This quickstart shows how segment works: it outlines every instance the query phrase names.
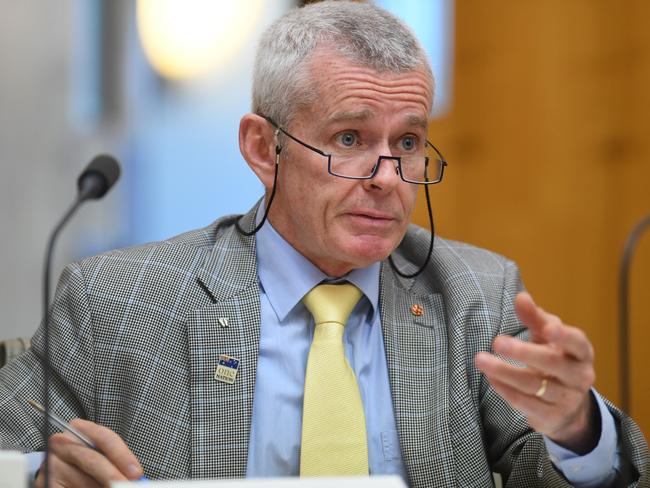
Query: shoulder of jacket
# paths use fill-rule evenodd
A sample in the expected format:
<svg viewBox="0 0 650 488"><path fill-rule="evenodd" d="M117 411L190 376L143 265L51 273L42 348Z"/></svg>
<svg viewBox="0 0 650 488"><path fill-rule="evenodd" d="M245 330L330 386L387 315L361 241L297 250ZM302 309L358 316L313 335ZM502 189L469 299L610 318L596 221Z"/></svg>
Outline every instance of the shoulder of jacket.
<svg viewBox="0 0 650 488"><path fill-rule="evenodd" d="M434 245L433 256L434 260L440 264L448 263L452 265L459 262L466 263L482 263L486 266L495 266L501 268L515 265L512 260L496 252L467 243L441 237L436 235L434 239ZM428 230L411 223L403 241L400 250L404 248L411 257L421 259L425 256L428 251L430 244L431 234Z"/></svg>
<svg viewBox="0 0 650 488"><path fill-rule="evenodd" d="M226 237L234 231L234 221L242 216L238 215L228 215L220 218L205 227L191 230L177 235L164 240L110 250L99 254L83 258L74 263L82 269L87 269L94 266L99 262L108 259L119 261L140 261L155 256L156 261L175 260L184 255L200 253L206 253L213 249L218 240Z"/></svg>

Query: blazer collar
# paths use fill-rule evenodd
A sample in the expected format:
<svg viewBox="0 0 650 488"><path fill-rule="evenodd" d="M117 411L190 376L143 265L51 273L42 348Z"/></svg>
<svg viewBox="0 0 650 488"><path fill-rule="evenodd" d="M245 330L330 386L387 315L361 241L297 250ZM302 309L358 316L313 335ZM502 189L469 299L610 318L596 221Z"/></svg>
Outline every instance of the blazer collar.
<svg viewBox="0 0 650 488"><path fill-rule="evenodd" d="M206 257L202 266L197 273L199 284L210 294L212 302L218 302L228 299L257 284L258 279L255 240L255 236L247 236L238 231L233 224L238 220L242 229L249 231L254 230L255 216L261 199L249 212L242 216L235 216L224 219L216 229L215 244Z"/></svg>

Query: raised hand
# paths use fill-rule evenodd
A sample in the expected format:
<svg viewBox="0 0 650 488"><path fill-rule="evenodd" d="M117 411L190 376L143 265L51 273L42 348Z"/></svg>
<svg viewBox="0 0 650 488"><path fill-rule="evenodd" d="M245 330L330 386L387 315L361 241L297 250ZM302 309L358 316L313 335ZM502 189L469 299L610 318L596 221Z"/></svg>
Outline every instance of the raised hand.
<svg viewBox="0 0 650 488"><path fill-rule="evenodd" d="M515 309L520 319L530 330L530 343L508 336L499 336L494 340L493 349L498 356L485 352L478 353L475 359L476 366L485 374L495 391L512 406L524 414L532 428L547 436L555 442L579 454L587 453L596 446L600 431L600 419L596 403L590 392L595 380L593 347L583 331L563 323L560 318L546 312L534 302L528 293L522 292L516 296ZM507 362L502 358L518 361L520 366Z"/></svg>

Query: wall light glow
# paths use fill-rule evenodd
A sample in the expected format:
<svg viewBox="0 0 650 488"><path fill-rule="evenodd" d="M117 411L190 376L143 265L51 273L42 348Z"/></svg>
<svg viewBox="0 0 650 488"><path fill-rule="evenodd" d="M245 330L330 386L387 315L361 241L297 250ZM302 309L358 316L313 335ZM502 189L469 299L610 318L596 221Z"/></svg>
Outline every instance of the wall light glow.
<svg viewBox="0 0 650 488"><path fill-rule="evenodd" d="M173 79L183 79L197 77L213 70L234 55L257 26L263 10L263 0L248 0L244 2L236 0L138 0L136 9L138 31L145 54L152 65L163 76Z"/></svg>

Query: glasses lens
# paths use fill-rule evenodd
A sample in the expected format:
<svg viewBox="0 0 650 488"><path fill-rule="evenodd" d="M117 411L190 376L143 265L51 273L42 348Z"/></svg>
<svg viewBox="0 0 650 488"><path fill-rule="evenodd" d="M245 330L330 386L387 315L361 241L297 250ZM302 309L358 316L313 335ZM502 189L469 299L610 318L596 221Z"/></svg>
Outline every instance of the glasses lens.
<svg viewBox="0 0 650 488"><path fill-rule="evenodd" d="M437 183L442 179L443 163L441 156L432 145L427 142L424 149L424 155L420 154L406 154L401 156L401 165L402 175L405 180L416 183Z"/></svg>
<svg viewBox="0 0 650 488"><path fill-rule="evenodd" d="M403 180L415 183L436 183L441 180L444 163L442 161L441 156L432 145L427 142L419 149L406 148L408 150L393 151L392 157L399 157ZM372 176L378 159L372 159L366 151L353 150L347 151L333 151L330 160L330 171L337 176L352 178L368 178ZM391 164L390 160L385 160L382 164Z"/></svg>
<svg viewBox="0 0 650 488"><path fill-rule="evenodd" d="M340 150L332 151L331 155L330 164L331 172L339 176L357 178L364 178L370 176L373 172L374 167L376 163L366 152L354 149L348 151Z"/></svg>

